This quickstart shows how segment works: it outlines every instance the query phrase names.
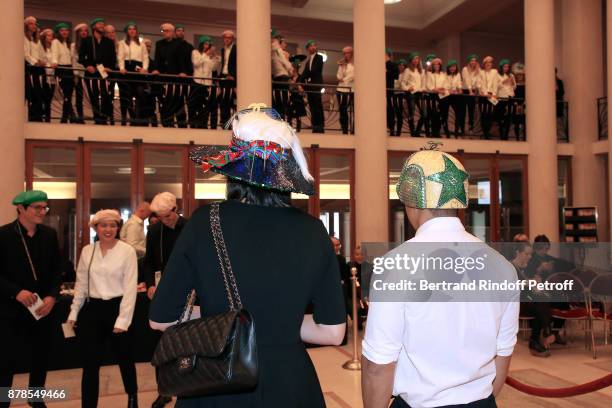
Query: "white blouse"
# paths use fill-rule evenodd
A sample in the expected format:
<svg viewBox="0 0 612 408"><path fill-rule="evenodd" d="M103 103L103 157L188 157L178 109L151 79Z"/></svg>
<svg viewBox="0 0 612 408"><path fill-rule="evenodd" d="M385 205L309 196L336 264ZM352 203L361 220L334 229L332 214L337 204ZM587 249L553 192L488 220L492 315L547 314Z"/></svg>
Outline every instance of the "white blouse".
<svg viewBox="0 0 612 408"><path fill-rule="evenodd" d="M108 300L122 296L118 317L116 319L114 327L124 330L128 329L132 321L137 295L137 257L134 248L122 241L118 240L113 248L107 251L104 257L98 243L85 246L82 250L76 274L75 292L68 320L77 321L78 314L84 303L89 291L89 298Z"/></svg>
<svg viewBox="0 0 612 408"><path fill-rule="evenodd" d="M339 92L352 92L352 90L354 79L354 65L351 61L347 63L338 66L337 75L337 79L339 82L337 90Z"/></svg>
<svg viewBox="0 0 612 408"><path fill-rule="evenodd" d="M480 86L480 74L481 70L479 69L473 71L468 68L468 66L464 66L462 70L461 74L463 82L463 89L468 90L477 91Z"/></svg>
<svg viewBox="0 0 612 408"><path fill-rule="evenodd" d="M438 73L427 73L426 78L426 90L431 92L435 92L440 88L447 88L447 75L443 72Z"/></svg>
<svg viewBox="0 0 612 408"><path fill-rule="evenodd" d="M490 94L494 96L497 96L498 89L500 78L498 71L494 69L490 69L489 71L481 70L480 77L480 89L481 95L485 95Z"/></svg>
<svg viewBox="0 0 612 408"><path fill-rule="evenodd" d="M203 78L212 78L212 74L215 67L217 61L213 59L206 53L201 53L198 49L194 49L191 56L193 67L193 76ZM204 85L208 86L212 85L212 79L194 79L195 82Z"/></svg>
<svg viewBox="0 0 612 408"><path fill-rule="evenodd" d="M500 75L499 80L499 84L497 96L500 98L511 98L515 96L514 90L516 89L516 82L513 74L512 73L508 74Z"/></svg>
<svg viewBox="0 0 612 408"><path fill-rule="evenodd" d="M52 54L52 63L59 65L72 65L72 55L71 50L66 43L62 42L55 38L52 43L52 48L51 46Z"/></svg>
<svg viewBox="0 0 612 408"><path fill-rule="evenodd" d="M290 76L293 69L292 65L285 53L280 47L273 47L271 53L272 74L273 78L281 76Z"/></svg>
<svg viewBox="0 0 612 408"><path fill-rule="evenodd" d="M149 56L147 48L142 40L139 44L133 41L130 41L129 45L124 41L119 41L117 45L117 57L119 69L121 70L125 69L125 61L137 61L142 63L142 67L144 70L148 70L149 62Z"/></svg>
<svg viewBox="0 0 612 408"><path fill-rule="evenodd" d="M453 91L461 90L462 88L462 79L461 74L457 73L456 75L447 75L447 83L445 87L450 90Z"/></svg>
<svg viewBox="0 0 612 408"><path fill-rule="evenodd" d="M43 50L42 46L40 42L35 42L31 41L26 37L24 35L24 53L25 61L32 65L36 65L40 60L43 60Z"/></svg>
<svg viewBox="0 0 612 408"><path fill-rule="evenodd" d="M400 77L400 85L403 90L412 93L417 92L421 92L423 88L423 74L417 70L413 70L407 67Z"/></svg>

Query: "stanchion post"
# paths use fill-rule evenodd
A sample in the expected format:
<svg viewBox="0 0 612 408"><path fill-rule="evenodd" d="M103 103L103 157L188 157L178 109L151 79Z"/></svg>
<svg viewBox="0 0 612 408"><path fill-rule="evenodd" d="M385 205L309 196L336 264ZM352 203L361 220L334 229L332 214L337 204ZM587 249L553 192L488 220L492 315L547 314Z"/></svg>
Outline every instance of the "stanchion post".
<svg viewBox="0 0 612 408"><path fill-rule="evenodd" d="M358 316L357 293L357 268L352 266L351 271L352 302L352 318L353 340L353 355L351 360L349 360L343 364L343 368L349 370L361 370L361 366L358 353Z"/></svg>

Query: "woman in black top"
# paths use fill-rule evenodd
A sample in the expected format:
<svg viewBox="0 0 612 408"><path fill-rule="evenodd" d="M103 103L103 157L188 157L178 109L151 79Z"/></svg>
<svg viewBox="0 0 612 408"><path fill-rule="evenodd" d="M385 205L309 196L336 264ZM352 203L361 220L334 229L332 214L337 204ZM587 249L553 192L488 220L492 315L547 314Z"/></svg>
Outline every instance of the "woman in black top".
<svg viewBox="0 0 612 408"><path fill-rule="evenodd" d="M190 156L205 169L228 176L227 200L220 205L221 226L244 307L252 314L256 329L259 365L259 382L254 392L179 399L176 407L306 407L324 407L325 403L314 367L303 343L340 344L345 330L345 313L337 263L327 232L319 220L291 206L290 191L313 194L312 180L296 135L286 123L277 120L278 114L270 108L255 107L238 114L233 122L234 135L230 149L222 153L213 146L196 149ZM150 316L152 328L163 330L176 322L182 312L187 294L195 287L203 316L224 313L228 308L223 281L209 223L210 206L206 205L196 211L177 242L151 304ZM313 304L314 315L303 315L308 304Z"/></svg>

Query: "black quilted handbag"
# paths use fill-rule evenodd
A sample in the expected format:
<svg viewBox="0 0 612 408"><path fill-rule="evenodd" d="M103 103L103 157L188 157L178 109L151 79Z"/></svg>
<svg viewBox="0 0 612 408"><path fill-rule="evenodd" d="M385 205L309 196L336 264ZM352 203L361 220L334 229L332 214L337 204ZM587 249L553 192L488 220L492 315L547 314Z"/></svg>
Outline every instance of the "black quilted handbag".
<svg viewBox="0 0 612 408"><path fill-rule="evenodd" d="M258 361L254 321L248 311L243 308L221 229L218 203L213 203L210 210L210 220L212 233L223 277L230 311L221 314L190 320L196 291L191 291L184 310L177 324L165 330L157 346L151 364L156 367L159 394L166 396L191 397L252 391L258 383Z"/></svg>

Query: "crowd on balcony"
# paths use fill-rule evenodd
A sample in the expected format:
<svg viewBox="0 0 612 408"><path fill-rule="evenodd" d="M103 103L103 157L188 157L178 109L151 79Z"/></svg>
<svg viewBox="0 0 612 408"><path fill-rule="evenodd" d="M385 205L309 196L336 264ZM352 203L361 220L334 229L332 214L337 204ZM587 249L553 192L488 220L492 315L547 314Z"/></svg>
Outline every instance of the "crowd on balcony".
<svg viewBox="0 0 612 408"><path fill-rule="evenodd" d="M71 28L66 22L41 30L34 16L24 20L24 47L26 71L26 94L29 121L50 121L56 85L61 89L62 104L61 123L84 123L84 100L89 103L95 124L115 124L114 105L118 99L121 125L158 126L158 119L164 127L216 128L227 121L235 110L237 62L235 36L232 30L223 31L223 47L218 51L209 35L200 36L195 47L185 39L185 26L167 23L161 25L162 39L156 42L153 56L151 40L141 37L136 23L130 22L123 28L124 38L118 39L115 27L98 18ZM386 49L387 126L390 136L399 136L405 123L412 136L462 136L473 133L477 124L484 138L489 139L495 124L500 139L507 140L512 129L517 140L524 139L525 113L525 69L522 63L501 59L498 63L491 55L481 59L472 53L463 67L454 58L445 62L433 53L422 59L418 52L411 52L407 58L394 61L392 50ZM272 97L274 108L299 131L308 108L313 133L324 133L323 70L325 62L314 40L309 40L304 47L306 54L290 55L286 39L273 28L271 37ZM345 46L337 66L337 84L331 93L332 105L338 106L340 129L346 134L352 131L353 84L355 72L352 46ZM563 101L563 82L557 78L557 101ZM558 103L558 117L563 115L563 104Z"/></svg>

